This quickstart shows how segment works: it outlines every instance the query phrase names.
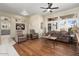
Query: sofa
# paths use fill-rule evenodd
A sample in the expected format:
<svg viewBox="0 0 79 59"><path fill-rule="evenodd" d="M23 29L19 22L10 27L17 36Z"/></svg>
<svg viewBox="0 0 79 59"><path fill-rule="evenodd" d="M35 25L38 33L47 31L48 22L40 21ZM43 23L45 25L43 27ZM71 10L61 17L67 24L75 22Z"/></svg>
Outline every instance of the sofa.
<svg viewBox="0 0 79 59"><path fill-rule="evenodd" d="M24 35L22 30L17 30L16 33L15 41L18 43L23 42L27 40L27 37L25 33Z"/></svg>
<svg viewBox="0 0 79 59"><path fill-rule="evenodd" d="M56 41L67 42L68 44L70 37L70 36L68 32L64 31L52 31L47 33L42 37L45 38L50 39L52 37L56 37ZM53 39L52 38L52 40L53 40Z"/></svg>

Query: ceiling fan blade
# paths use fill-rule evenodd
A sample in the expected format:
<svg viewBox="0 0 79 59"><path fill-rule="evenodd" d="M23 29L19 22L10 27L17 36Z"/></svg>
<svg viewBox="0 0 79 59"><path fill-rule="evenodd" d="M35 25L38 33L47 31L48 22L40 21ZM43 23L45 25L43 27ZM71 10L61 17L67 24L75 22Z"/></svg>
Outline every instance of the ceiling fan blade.
<svg viewBox="0 0 79 59"><path fill-rule="evenodd" d="M43 9L47 9L49 8L39 7Z"/></svg>
<svg viewBox="0 0 79 59"><path fill-rule="evenodd" d="M52 7L54 8L49 8L52 9L58 9L60 7Z"/></svg>

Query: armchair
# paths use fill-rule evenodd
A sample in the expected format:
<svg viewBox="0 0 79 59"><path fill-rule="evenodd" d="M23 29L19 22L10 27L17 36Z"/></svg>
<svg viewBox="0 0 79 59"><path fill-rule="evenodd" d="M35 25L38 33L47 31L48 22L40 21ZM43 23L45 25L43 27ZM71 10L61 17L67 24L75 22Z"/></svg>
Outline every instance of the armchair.
<svg viewBox="0 0 79 59"><path fill-rule="evenodd" d="M16 42L19 42L17 43L21 42L26 41L26 35L22 33L24 32L21 31L17 31L16 34L17 32L16 37Z"/></svg>
<svg viewBox="0 0 79 59"><path fill-rule="evenodd" d="M38 33L34 32L36 31L32 29L31 28L30 33L32 39L37 39L38 37Z"/></svg>

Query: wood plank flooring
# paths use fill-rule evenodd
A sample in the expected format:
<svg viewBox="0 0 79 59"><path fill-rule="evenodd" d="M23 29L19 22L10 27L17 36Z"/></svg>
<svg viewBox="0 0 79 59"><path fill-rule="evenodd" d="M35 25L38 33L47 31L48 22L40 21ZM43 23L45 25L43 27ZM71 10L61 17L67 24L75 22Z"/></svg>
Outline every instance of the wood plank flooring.
<svg viewBox="0 0 79 59"><path fill-rule="evenodd" d="M25 42L19 43L21 44L16 43L14 46L16 50L19 54L21 56L74 56L72 55L76 56L74 55L79 55L78 52L78 48L75 46L71 44L59 42L45 39L35 39L33 40L28 40Z"/></svg>

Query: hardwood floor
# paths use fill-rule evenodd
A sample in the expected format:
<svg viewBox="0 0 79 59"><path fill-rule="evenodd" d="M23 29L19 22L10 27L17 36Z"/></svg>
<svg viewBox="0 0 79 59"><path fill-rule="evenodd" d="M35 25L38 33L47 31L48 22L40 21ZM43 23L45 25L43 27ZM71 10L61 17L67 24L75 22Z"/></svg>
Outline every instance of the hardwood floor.
<svg viewBox="0 0 79 59"><path fill-rule="evenodd" d="M35 39L33 40L28 40L25 42L19 43L21 44L16 43L14 46L16 50L19 54L19 55L24 56L74 56L72 55L76 56L74 55L79 55L78 53L79 53L78 49L79 50L75 45L74 45L66 43L59 42L45 39Z"/></svg>

